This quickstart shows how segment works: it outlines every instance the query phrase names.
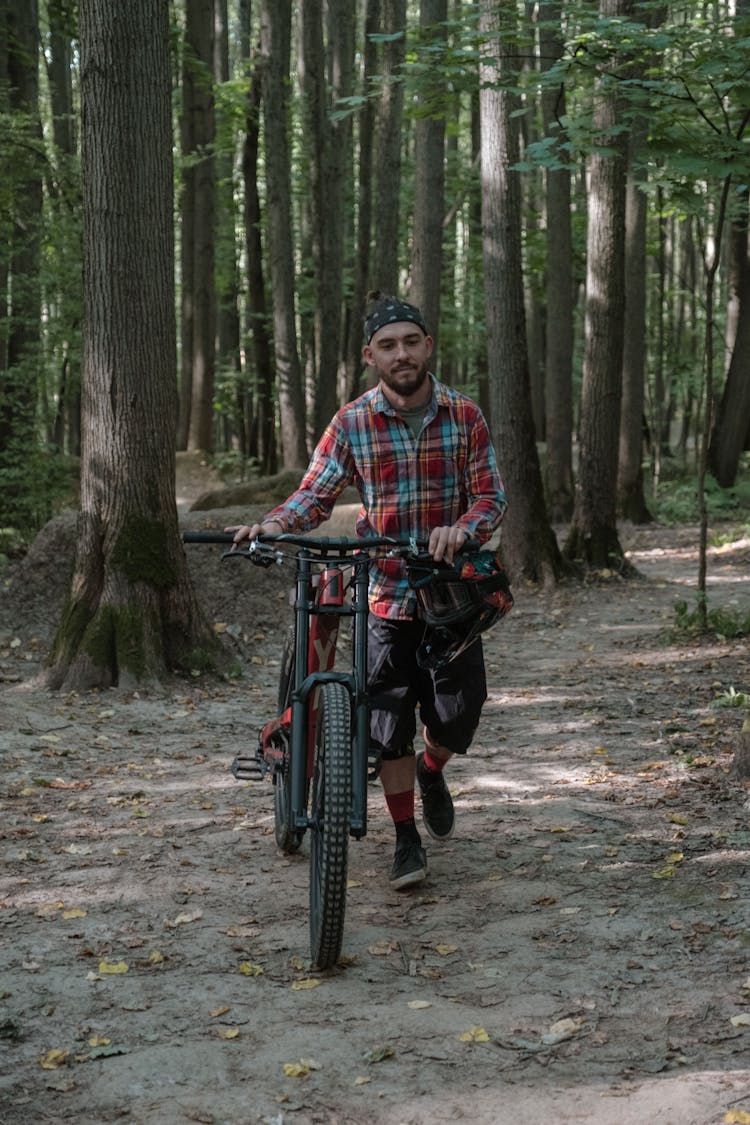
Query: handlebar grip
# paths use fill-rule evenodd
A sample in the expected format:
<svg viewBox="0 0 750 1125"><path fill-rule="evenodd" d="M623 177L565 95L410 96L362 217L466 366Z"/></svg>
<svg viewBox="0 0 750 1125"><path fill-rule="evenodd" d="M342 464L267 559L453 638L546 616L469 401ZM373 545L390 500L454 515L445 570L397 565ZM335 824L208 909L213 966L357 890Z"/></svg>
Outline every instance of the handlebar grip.
<svg viewBox="0 0 750 1125"><path fill-rule="evenodd" d="M234 538L232 532L206 531L184 531L181 536L183 543L206 543L223 544L232 543Z"/></svg>

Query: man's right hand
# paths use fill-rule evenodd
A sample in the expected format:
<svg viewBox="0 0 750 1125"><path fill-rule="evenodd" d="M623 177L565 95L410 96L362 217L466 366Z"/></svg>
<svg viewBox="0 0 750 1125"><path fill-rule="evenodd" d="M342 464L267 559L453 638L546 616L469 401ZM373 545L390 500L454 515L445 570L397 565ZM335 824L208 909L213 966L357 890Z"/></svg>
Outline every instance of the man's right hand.
<svg viewBox="0 0 750 1125"><path fill-rule="evenodd" d="M276 521L265 521L252 525L230 526L223 529L229 533L234 533L233 544L233 549L237 548L246 540L251 541L257 538L260 534L277 535L282 534L284 530L282 526Z"/></svg>

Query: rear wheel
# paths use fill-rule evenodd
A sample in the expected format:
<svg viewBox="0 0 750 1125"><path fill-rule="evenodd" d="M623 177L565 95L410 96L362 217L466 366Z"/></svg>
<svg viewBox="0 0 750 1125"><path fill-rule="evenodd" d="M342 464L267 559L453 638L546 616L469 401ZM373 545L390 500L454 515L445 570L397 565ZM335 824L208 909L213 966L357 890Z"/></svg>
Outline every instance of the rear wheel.
<svg viewBox="0 0 750 1125"><path fill-rule="evenodd" d="M343 684L332 682L320 687L320 702L317 728L311 806L310 887L310 951L313 965L321 969L329 968L337 962L341 951L345 916L352 777L350 696Z"/></svg>
<svg viewBox="0 0 750 1125"><path fill-rule="evenodd" d="M274 833L277 846L286 854L291 854L299 850L305 831L293 827L291 819L291 777L289 739L283 737L283 762L276 769L274 775ZM294 672L294 630L291 626L286 637L282 654L278 698L278 715L282 714L289 705L293 686Z"/></svg>

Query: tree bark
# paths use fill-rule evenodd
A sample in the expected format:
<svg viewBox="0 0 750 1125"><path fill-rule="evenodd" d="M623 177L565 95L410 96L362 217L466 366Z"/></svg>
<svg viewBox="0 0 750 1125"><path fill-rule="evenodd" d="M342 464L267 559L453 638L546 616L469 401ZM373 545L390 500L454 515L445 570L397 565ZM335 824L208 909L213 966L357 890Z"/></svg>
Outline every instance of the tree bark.
<svg viewBox="0 0 750 1125"><path fill-rule="evenodd" d="M68 690L112 685L128 686L164 676L177 667L189 667L215 650L216 641L197 608L178 534L174 482L175 462L172 420L176 401L171 90L170 86L169 9L167 0L82 0L80 7L83 184L84 188L84 306L83 447L78 545L70 595L53 646L49 676L51 686Z"/></svg>
<svg viewBox="0 0 750 1125"><path fill-rule="evenodd" d="M190 273L183 276L182 295L183 317L190 333L183 332L183 378L190 386L187 443L188 450L212 451L213 446L213 403L215 372L216 301L215 288L215 225L216 203L215 165L213 150L215 139L215 115L213 82L214 0L187 0L183 60L183 100L185 176L184 180L183 261Z"/></svg>
<svg viewBox="0 0 750 1125"><path fill-rule="evenodd" d="M270 274L273 297L274 348L279 394L280 427L284 469L296 469L304 466L309 458L305 438L305 409L295 321L295 284L292 230L290 145L288 131L291 30L291 0L261 0L261 48L263 59L263 100L265 139L266 204Z"/></svg>
<svg viewBox="0 0 750 1125"><path fill-rule="evenodd" d="M508 43L512 42L516 16L513 0L498 5L491 0L482 0L479 28L486 37L480 72L481 154L482 211L491 427L510 505L503 529L503 551L510 573L517 579L555 581L562 568L557 544L547 519L540 468L534 435L525 325L521 238L521 190L518 174L511 171L519 156L518 118L513 115L519 99L509 88L496 85L514 74Z"/></svg>
<svg viewBox="0 0 750 1125"><path fill-rule="evenodd" d="M572 383L575 289L572 264L571 197L570 173L566 166L547 170L545 195L547 256L546 265L545 388L546 454L545 477L547 501L552 521L561 522L571 518L573 507L572 433L573 427L573 394ZM544 74L561 57L563 46L560 31L561 3L557 0L539 5L540 68ZM547 84L543 89L541 102L545 136L556 135L565 140L562 125L566 112L564 88L551 88Z"/></svg>
<svg viewBox="0 0 750 1125"><path fill-rule="evenodd" d="M624 554L619 541L616 522L616 487L622 375L625 241L625 140L617 130L622 122L617 90L604 71L597 79L594 97L593 126L603 140L588 159L588 219L586 296L580 432L580 460L574 514L564 553L569 557L594 568L627 570ZM629 0L602 0L600 10L603 16L627 15Z"/></svg>
<svg viewBox="0 0 750 1125"><path fill-rule="evenodd" d="M383 290L387 293L395 293L398 288L402 135L403 103L403 86L400 73L405 57L406 15L406 0L382 0L382 34L393 37L383 43L381 62L381 85L375 124L374 165L375 186L374 229L376 233L373 247L371 288Z"/></svg>
<svg viewBox="0 0 750 1125"><path fill-rule="evenodd" d="M410 298L422 311L429 331L435 341L433 366L437 365L442 267L445 167L444 145L445 137L445 113L441 102L446 96L445 85L436 49L444 46L446 37L447 0L420 0L420 25L422 48L429 49L427 69L420 82L420 112L415 125L414 175L415 179Z"/></svg>

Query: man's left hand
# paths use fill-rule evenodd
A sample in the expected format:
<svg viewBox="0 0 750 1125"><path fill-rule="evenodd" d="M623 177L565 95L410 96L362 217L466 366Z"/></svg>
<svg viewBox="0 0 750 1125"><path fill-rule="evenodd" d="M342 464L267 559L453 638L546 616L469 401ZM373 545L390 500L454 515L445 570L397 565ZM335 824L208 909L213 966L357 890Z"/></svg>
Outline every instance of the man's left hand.
<svg viewBox="0 0 750 1125"><path fill-rule="evenodd" d="M455 552L460 550L467 538L467 534L460 528L454 526L436 527L431 532L428 547L429 554L438 562L443 560L451 565Z"/></svg>

